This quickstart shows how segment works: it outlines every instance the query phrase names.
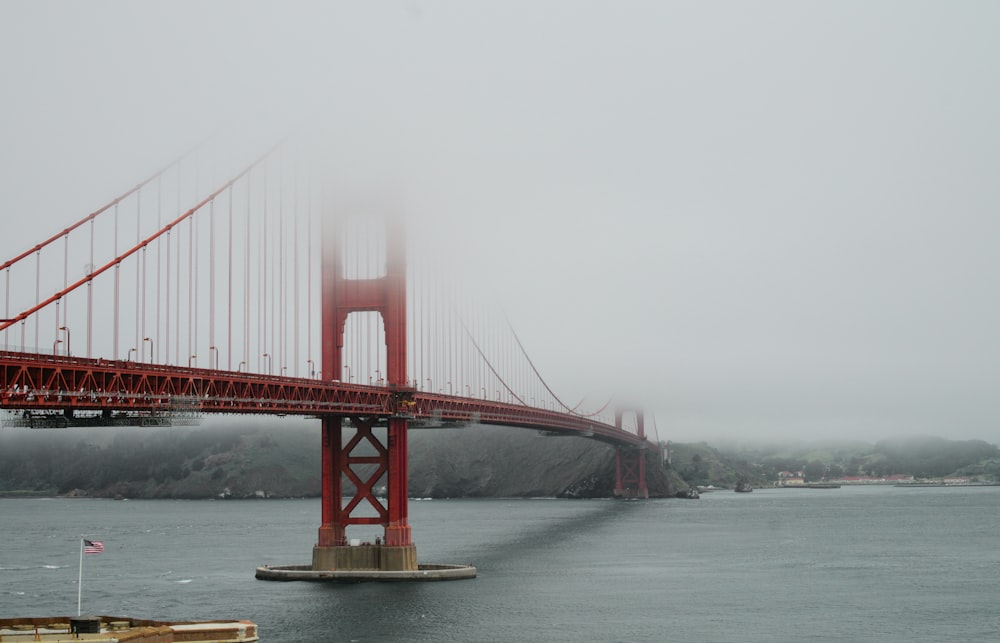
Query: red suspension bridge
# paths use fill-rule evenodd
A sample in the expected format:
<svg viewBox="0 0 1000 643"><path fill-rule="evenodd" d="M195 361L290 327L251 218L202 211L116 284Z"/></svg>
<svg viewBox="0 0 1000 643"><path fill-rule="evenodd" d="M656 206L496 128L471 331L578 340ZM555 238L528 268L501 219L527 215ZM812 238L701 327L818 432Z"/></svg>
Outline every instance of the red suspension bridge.
<svg viewBox="0 0 1000 643"><path fill-rule="evenodd" d="M347 529L358 524L384 527L376 565L383 570L417 570L407 511L407 430L423 424L474 423L511 426L593 438L616 446L616 495L647 498L645 452L659 447L646 439L641 409L603 406L590 412L560 399L542 378L504 317L473 301L420 257L408 261L403 226L390 207L333 196L289 147L279 145L204 195L200 151L185 155L94 212L1 264L4 314L0 324L0 403L9 423L32 426L141 425L188 422L205 414L259 414L312 416L322 421L322 515L312 569L367 567L348 548Z"/></svg>

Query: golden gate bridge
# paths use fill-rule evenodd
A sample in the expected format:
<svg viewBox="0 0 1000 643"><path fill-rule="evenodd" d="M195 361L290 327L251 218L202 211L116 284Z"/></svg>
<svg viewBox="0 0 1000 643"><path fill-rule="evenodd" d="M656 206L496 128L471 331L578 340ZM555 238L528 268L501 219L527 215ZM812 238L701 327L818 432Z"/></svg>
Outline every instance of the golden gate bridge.
<svg viewBox="0 0 1000 643"><path fill-rule="evenodd" d="M312 570L369 567L350 552L347 529L361 524L382 526L377 566L386 572L418 570L408 519L407 432L412 425L467 423L510 426L601 440L616 447L615 496L648 497L646 458L660 447L646 437L642 409L603 404L592 410L562 400L544 380L504 316L462 294L447 273L423 270L430 262L407 244L402 217L392 204L333 195L296 150L287 143L272 148L213 189L203 192L197 150L182 156L101 207L1 264L4 314L0 324L0 407L8 414L4 424L25 426L148 425L194 422L204 414L298 415L319 418L322 424L322 513Z"/></svg>

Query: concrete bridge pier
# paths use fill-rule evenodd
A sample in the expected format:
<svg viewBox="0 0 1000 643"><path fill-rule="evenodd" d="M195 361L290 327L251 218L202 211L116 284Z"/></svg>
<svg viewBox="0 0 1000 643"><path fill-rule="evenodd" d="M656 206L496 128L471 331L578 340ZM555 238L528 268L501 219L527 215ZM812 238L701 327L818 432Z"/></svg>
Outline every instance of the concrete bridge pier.
<svg viewBox="0 0 1000 643"><path fill-rule="evenodd" d="M418 569L416 549L415 545L399 546L366 543L355 546L345 546L323 547L316 545L313 550L312 570L319 571L349 570L354 571L366 570L377 571L414 571Z"/></svg>

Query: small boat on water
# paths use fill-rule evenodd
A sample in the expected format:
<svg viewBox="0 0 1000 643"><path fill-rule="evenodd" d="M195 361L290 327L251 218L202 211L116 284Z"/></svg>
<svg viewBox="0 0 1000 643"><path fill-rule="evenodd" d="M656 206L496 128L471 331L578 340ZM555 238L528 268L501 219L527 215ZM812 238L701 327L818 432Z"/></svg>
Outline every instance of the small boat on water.
<svg viewBox="0 0 1000 643"><path fill-rule="evenodd" d="M741 493L748 493L753 491L753 488L750 482L745 478L741 478L737 483L734 488L734 492Z"/></svg>

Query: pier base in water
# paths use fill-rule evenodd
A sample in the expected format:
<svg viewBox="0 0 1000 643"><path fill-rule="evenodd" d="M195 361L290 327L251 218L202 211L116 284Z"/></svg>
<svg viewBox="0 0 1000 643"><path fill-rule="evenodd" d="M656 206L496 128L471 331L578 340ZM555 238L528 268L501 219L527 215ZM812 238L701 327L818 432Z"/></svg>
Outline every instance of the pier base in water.
<svg viewBox="0 0 1000 643"><path fill-rule="evenodd" d="M413 571L418 569L415 545L393 546L378 544L364 544L353 546L317 546L313 547L312 569L317 571L340 570Z"/></svg>
<svg viewBox="0 0 1000 643"><path fill-rule="evenodd" d="M391 571L384 571L372 569L348 570L344 569L328 570L315 570L309 565L263 566L256 569L255 577L260 580L283 581L304 581L349 583L372 582L401 582L434 581L469 579L476 577L476 567L469 565L421 564L415 570Z"/></svg>
<svg viewBox="0 0 1000 643"><path fill-rule="evenodd" d="M476 568L470 565L424 564L417 565L415 545L396 546L364 544L351 546L314 546L312 565L263 566L256 569L255 578L262 580L295 581L351 582L390 581L394 582L452 580L476 578Z"/></svg>

